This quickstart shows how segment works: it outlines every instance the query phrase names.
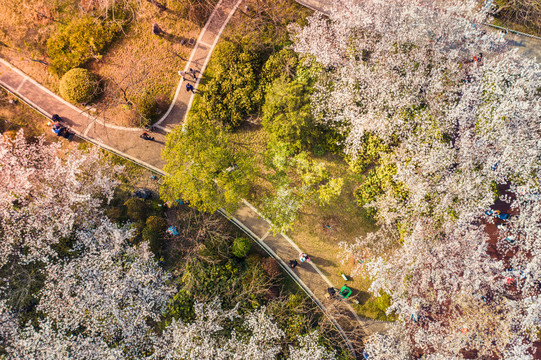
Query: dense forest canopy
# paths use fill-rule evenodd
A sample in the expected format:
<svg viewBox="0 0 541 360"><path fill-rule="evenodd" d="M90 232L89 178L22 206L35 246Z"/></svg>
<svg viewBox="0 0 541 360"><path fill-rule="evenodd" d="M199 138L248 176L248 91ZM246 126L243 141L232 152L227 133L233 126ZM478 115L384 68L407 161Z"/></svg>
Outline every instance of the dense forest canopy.
<svg viewBox="0 0 541 360"><path fill-rule="evenodd" d="M346 136L343 144L352 164L367 161L387 175L378 192L364 198L364 205L374 210L381 229L344 245L345 253L359 260L358 271L371 276L373 293L384 291L393 297L389 311L400 315L396 327L397 342L389 355L392 340L376 339L368 344L368 351L375 359L406 358L418 352L438 358L486 357L491 358L532 358L532 342L538 340L541 320L541 304L540 179L541 68L535 61L520 56L508 46L502 34L480 26L487 18L486 10L473 1L373 1L359 3L348 1L337 1L328 18L318 15L311 17L307 27L294 27L294 50L303 56L305 61L324 65L310 99L316 122L335 128ZM384 144L376 157L366 158L365 154L378 143Z"/></svg>

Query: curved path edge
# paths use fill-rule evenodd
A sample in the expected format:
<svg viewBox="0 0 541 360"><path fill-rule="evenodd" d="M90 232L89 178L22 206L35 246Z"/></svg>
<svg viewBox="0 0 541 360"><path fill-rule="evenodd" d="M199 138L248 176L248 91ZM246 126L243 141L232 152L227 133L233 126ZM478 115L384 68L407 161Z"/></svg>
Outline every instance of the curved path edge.
<svg viewBox="0 0 541 360"><path fill-rule="evenodd" d="M325 306L314 294L310 289L296 274L292 272L290 268L283 259L278 256L267 244L235 217L227 214L222 208L219 212L247 235L271 256L278 262L281 267L314 302L322 311L335 327L355 358L357 354L354 347L342 328L333 317L329 315Z"/></svg>
<svg viewBox="0 0 541 360"><path fill-rule="evenodd" d="M161 118L158 126L163 131L154 133L156 141L144 141L139 138L140 128L129 128L108 124L71 104L52 92L6 61L0 58L0 86L16 96L35 110L49 119L55 113L61 115L65 123L80 138L160 175L168 175L162 170L163 162L159 156L165 141L165 133L183 121L193 101L193 93L182 92L183 78L179 82L176 91L175 99L165 115ZM221 213L248 235L273 257L321 309L341 335L350 350L355 354L355 349L359 349L360 341L355 341L355 347L350 339L358 340L369 334L385 331L386 325L380 322L361 319L346 301L330 300L326 298L326 290L333 285L318 267L312 263L303 263L295 269L288 268L286 261L297 257L301 249L285 234L270 235L270 222L259 214L255 207L244 200L239 209L232 215ZM199 71L199 76L193 81L196 88L200 82L202 73L208 64L211 55L225 27L243 0L220 0L201 33L186 66L187 70L191 66Z"/></svg>
<svg viewBox="0 0 541 360"><path fill-rule="evenodd" d="M214 35L214 39L211 40L213 44L203 41L210 32L211 36L213 31L209 31L209 25L219 15L218 10L225 0L220 0L201 32L186 64L183 72L188 73L191 68L195 69L199 75L193 85L196 91L201 81L201 74L203 74L210 60L212 53L224 30L233 15L243 0L237 0L235 4L231 8L229 13L218 30ZM170 128L160 125L173 117L173 124L176 120L183 123L193 103L195 93L193 91L189 96L187 106L182 98L182 86L186 80L181 77L177 86L174 98L167 111L154 125L167 132L171 132ZM171 112L177 107L182 108L184 104L186 108L183 112L182 119L174 118L175 114L171 115ZM198 51L200 47L204 47L207 53L202 63L196 60Z"/></svg>

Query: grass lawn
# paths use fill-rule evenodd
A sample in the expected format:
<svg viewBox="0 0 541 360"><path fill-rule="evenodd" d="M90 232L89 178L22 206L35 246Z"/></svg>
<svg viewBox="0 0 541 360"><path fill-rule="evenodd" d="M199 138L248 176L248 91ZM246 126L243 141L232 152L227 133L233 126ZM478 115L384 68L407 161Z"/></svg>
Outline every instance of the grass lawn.
<svg viewBox="0 0 541 360"><path fill-rule="evenodd" d="M382 320L389 320L380 307L387 308L383 300L373 297L367 290L371 284L368 278L349 276L355 264L347 258L344 262L340 257L340 242L351 242L357 237L376 229L375 223L365 218L363 209L357 206L352 192L361 184L359 178L349 170L348 165L338 156L328 154L315 158L325 164L329 172L335 177L343 177L345 181L341 195L336 201L326 206L306 205L302 210L289 235L300 248L309 255L314 262L331 281L335 285L339 287L345 283L340 273L348 275L347 285L354 290L353 297L357 299L359 304L352 304L361 316ZM262 154L266 149L268 138L261 125L250 123L245 123L231 135L235 142L241 142L249 149L248 153L253 153L256 166L262 173L252 188L248 200L260 209L264 197L271 193L272 185L264 176L264 168L261 162Z"/></svg>
<svg viewBox="0 0 541 360"><path fill-rule="evenodd" d="M191 38L196 39L212 8L213 0L207 4L208 9L196 19L185 7L188 2L181 0L171 0L166 11L160 11L157 7L146 1L138 2L136 19L125 26L116 40L109 46L104 55L90 61L84 66L99 76L102 84L102 94L91 103L92 110L109 122L126 126L139 126L140 120L124 99L123 92L131 99L136 99L147 93L155 97L158 104L158 117L167 109L173 97L179 79L177 72L184 67L192 49L186 42ZM83 13L93 14L93 11L82 11L78 1L65 0L60 3L44 1L42 6L30 1L6 0L0 2L0 56L4 58L57 94L60 77L48 71L47 39L62 26ZM156 22L164 32L163 36L152 35L152 26Z"/></svg>
<svg viewBox="0 0 541 360"><path fill-rule="evenodd" d="M57 136L51 132L50 128L47 125L48 119L47 119L39 113L28 106L17 98L6 91L0 88L0 132L14 135L13 134L23 127L24 131L26 137L38 137L44 134L47 142L53 142L59 140Z"/></svg>

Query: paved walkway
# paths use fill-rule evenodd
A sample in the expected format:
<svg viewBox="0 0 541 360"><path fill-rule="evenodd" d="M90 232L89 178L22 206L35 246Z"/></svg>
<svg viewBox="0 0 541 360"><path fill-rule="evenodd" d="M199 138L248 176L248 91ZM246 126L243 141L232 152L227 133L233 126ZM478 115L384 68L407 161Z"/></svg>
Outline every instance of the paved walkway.
<svg viewBox="0 0 541 360"><path fill-rule="evenodd" d="M335 286L330 281L313 262L300 263L295 269L291 270L288 265L289 260L297 259L302 251L286 234L280 234L273 235L270 229L270 222L263 217L249 202L243 201L242 205L231 218L234 222L259 243L280 262L283 267L300 283L301 287L306 287L310 296L318 300L320 306L338 322L349 339L355 343L367 335L375 333L382 333L386 331L388 324L381 321L360 318L348 302L343 300L329 299L327 295L327 288Z"/></svg>
<svg viewBox="0 0 541 360"><path fill-rule="evenodd" d="M144 141L138 137L143 131L138 128L129 128L109 124L89 114L64 100L4 60L0 58L0 85L20 98L33 108L49 118L54 114L59 114L63 120L77 135L159 173L164 174L162 170L164 163L160 155L165 143L165 135L176 126L182 124L193 101L194 94L185 91L186 82L192 83L196 89L208 63L213 50L223 30L237 8L243 0L220 0L202 31L195 45L185 69L186 73L191 68L199 72L196 80L187 75L185 80L180 79L173 102L166 113L156 124L158 129L153 134L155 141ZM385 323L360 319L350 305L343 301L331 301L326 298L326 289L332 285L326 276L312 263L305 263L291 271L285 262L298 257L300 250L285 234L273 236L269 233L270 225L250 204L244 203L231 219L280 262L282 266L295 280L319 305L346 340L348 347L353 350L352 342L360 346L362 338L368 334L385 331Z"/></svg>

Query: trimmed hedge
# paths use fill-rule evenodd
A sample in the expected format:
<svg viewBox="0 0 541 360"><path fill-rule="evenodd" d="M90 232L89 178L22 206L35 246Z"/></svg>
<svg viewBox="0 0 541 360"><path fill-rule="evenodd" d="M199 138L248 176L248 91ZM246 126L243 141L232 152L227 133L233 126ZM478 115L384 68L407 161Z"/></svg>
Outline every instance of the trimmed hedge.
<svg viewBox="0 0 541 360"><path fill-rule="evenodd" d="M76 68L67 72L62 78L59 85L60 95L67 100L73 103L85 103L90 101L95 95L98 87L96 77L88 70L80 68Z"/></svg>

